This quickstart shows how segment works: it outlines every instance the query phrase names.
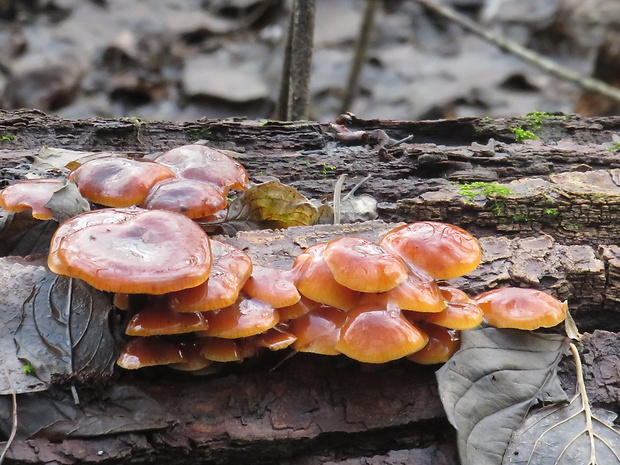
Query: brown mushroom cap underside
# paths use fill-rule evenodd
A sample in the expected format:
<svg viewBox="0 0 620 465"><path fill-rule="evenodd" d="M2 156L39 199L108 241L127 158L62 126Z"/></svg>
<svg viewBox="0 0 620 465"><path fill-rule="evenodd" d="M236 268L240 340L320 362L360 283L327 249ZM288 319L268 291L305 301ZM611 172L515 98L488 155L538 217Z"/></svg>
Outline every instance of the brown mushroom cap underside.
<svg viewBox="0 0 620 465"><path fill-rule="evenodd" d="M45 206L49 201L55 192L64 187L66 181L58 179L33 179L19 181L6 187L0 191L0 206L6 210L12 212L18 212L31 210L33 219L48 220L53 218L53 211Z"/></svg>
<svg viewBox="0 0 620 465"><path fill-rule="evenodd" d="M98 289L114 292L131 293L163 294L199 285L208 278L211 268L211 252L209 239L198 225L182 215L164 211L131 209L105 209L82 214L64 223L55 233L48 258L49 268L56 273L79 278Z"/></svg>

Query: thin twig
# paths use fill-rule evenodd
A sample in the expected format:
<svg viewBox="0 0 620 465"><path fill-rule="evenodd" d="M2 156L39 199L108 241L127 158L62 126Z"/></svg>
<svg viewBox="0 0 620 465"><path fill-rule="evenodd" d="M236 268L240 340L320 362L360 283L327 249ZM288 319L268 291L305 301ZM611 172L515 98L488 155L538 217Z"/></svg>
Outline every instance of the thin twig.
<svg viewBox="0 0 620 465"><path fill-rule="evenodd" d="M419 4L432 11L458 24L467 30L502 49L511 53L519 57L525 61L555 76L567 81L575 83L585 89L599 93L616 101L620 101L620 89L608 85L601 81L578 73L538 54L524 47L517 43L484 28L474 21L459 13L450 7L438 4L431 0L414 0Z"/></svg>
<svg viewBox="0 0 620 465"><path fill-rule="evenodd" d="M597 464L596 458L595 439L595 435L592 420L592 415L583 375L583 369L579 353L575 344L571 343L569 346L574 359L575 365L577 384L577 388L582 404L584 414L586 418L586 431L589 437L590 447L590 460L589 465L593 465Z"/></svg>
<svg viewBox="0 0 620 465"><path fill-rule="evenodd" d="M17 431L17 424L18 420L17 411L17 397L14 389L11 393L12 401L12 407L13 405L12 413L12 427L10 435L0 455L0 465L2 465L4 461L6 455L16 435Z"/></svg>
<svg viewBox="0 0 620 465"><path fill-rule="evenodd" d="M353 196L356 191L366 182L373 177L371 176L373 175L367 175L367 176L357 183L351 190L351 191L346 194L342 199L342 201L346 201L347 200L352 196Z"/></svg>
<svg viewBox="0 0 620 465"><path fill-rule="evenodd" d="M341 107L341 113L348 112L357 94L359 83L359 79L365 62L370 39L374 26L377 8L379 4L379 0L366 0L364 13L358 36L354 55L349 73L347 85Z"/></svg>

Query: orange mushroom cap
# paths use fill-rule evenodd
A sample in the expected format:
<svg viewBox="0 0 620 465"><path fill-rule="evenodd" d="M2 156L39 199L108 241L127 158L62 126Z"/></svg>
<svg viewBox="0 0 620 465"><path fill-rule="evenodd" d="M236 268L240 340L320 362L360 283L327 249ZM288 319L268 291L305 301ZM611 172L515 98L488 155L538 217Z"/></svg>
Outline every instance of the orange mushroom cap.
<svg viewBox="0 0 620 465"><path fill-rule="evenodd" d="M483 320L483 313L480 307L475 302L447 302L446 308L440 312L434 313L429 313L407 312L406 316L413 321L421 320L451 329L460 330L472 329L478 326Z"/></svg>
<svg viewBox="0 0 620 465"><path fill-rule="evenodd" d="M293 266L293 271L295 278L295 284L302 295L314 301L345 310L352 308L357 302L361 294L346 287L336 281L324 258L324 252L328 243L318 243L308 248L295 259Z"/></svg>
<svg viewBox="0 0 620 465"><path fill-rule="evenodd" d="M384 235L379 244L389 251L398 255L408 263L422 269L436 279L449 279L461 276L475 269L481 261L481 249L475 238L463 229L453 225L436 222L427 221L413 223L397 227Z"/></svg>
<svg viewBox="0 0 620 465"><path fill-rule="evenodd" d="M209 182L221 187L225 196L229 189L242 190L246 188L249 182L247 173L242 165L222 152L200 145L193 144L174 148L162 154L155 159L156 162L169 167L182 179L191 179L204 182Z"/></svg>
<svg viewBox="0 0 620 465"><path fill-rule="evenodd" d="M186 313L179 313L174 311L167 307L162 299L158 299L152 301L145 307L138 311L130 320L125 331L127 335L134 336L147 336L181 334L208 329L208 323L202 312Z"/></svg>
<svg viewBox="0 0 620 465"><path fill-rule="evenodd" d="M284 322L295 319L309 312L311 309L320 307L322 305L319 303L311 300L303 296L302 296L300 300L296 303L292 305L278 308L278 310L280 317L280 321Z"/></svg>
<svg viewBox="0 0 620 465"><path fill-rule="evenodd" d="M243 292L250 297L261 300L271 305L275 308L287 307L296 304L301 299L301 295L295 286L293 274L290 270L284 270L265 266L253 265L252 274L246 282L243 288Z"/></svg>
<svg viewBox="0 0 620 465"><path fill-rule="evenodd" d="M169 294L169 304L171 308L178 312L210 311L230 306L234 304L238 297L241 289L252 273L252 265L251 258L243 251L229 244L214 240L210 240L213 260L212 269L208 280L200 285Z"/></svg>
<svg viewBox="0 0 620 465"><path fill-rule="evenodd" d="M146 198L152 187L161 180L174 177L174 172L169 168L163 165L149 161L138 160L120 157L104 157L88 161L76 168L69 174L68 179L74 180L77 184L81 194L90 201L110 207L127 207L141 204Z"/></svg>
<svg viewBox="0 0 620 465"><path fill-rule="evenodd" d="M154 336L152 337L145 337L133 338L126 343L120 353L117 363L120 367L127 369L137 369L148 366L167 365L174 363L179 363L184 361L180 344L166 340L160 337Z"/></svg>
<svg viewBox="0 0 620 465"><path fill-rule="evenodd" d="M543 327L551 327L557 325L566 318L567 310L567 304L542 291L532 289L507 287L489 291L476 296L472 299L482 310L484 314L484 320L491 325L498 328L511 328L527 330L531 330Z"/></svg>
<svg viewBox="0 0 620 465"><path fill-rule="evenodd" d="M106 209L89 212L76 216L61 225L53 237L47 265L53 272L82 279L96 288L112 292L162 294L198 285L208 278L211 268L211 252L208 238L199 226L183 215L162 211L132 208L128 209Z"/></svg>
<svg viewBox="0 0 620 465"><path fill-rule="evenodd" d="M200 352L203 357L208 360L218 362L226 362L239 361L243 359L239 346L234 340L212 337L204 337L195 342L200 346Z"/></svg>
<svg viewBox="0 0 620 465"><path fill-rule="evenodd" d="M427 335L429 339L428 343L420 350L407 356L407 359L417 363L427 365L443 363L449 360L452 356L460 347L460 331L426 323L419 326Z"/></svg>
<svg viewBox="0 0 620 465"><path fill-rule="evenodd" d="M140 205L142 208L164 210L180 213L190 218L195 219L206 217L226 208L228 203L225 197L220 190L215 185L198 181L181 179L175 177L158 182L150 191L144 202Z"/></svg>
<svg viewBox="0 0 620 465"><path fill-rule="evenodd" d="M205 313L209 323L209 327L206 331L202 331L200 335L231 339L246 337L262 333L266 331L277 324L279 320L278 311L268 304L256 299L250 299L240 296L238 300L231 306L211 312Z"/></svg>
<svg viewBox="0 0 620 465"><path fill-rule="evenodd" d="M346 236L328 242L323 253L324 259L335 279L338 283L354 291L378 293L388 291L406 279L407 271L403 261L391 254L378 245L362 238Z"/></svg>
<svg viewBox="0 0 620 465"><path fill-rule="evenodd" d="M367 363L383 363L401 358L417 351L424 347L428 341L427 335L405 318L400 310L393 306L384 307L373 304L366 304L357 307L347 312L346 322L341 331L340 338L335 347L339 351L350 358Z"/></svg>
<svg viewBox="0 0 620 465"><path fill-rule="evenodd" d="M407 278L398 285L385 293L388 301L402 310L410 310L420 312L439 312L446 307L446 303L435 280L426 273L410 265Z"/></svg>
<svg viewBox="0 0 620 465"><path fill-rule="evenodd" d="M264 333L256 336L258 345L273 351L282 350L290 346L297 340L296 336L288 331L288 326L281 326L282 322L275 326L276 327L271 328Z"/></svg>
<svg viewBox="0 0 620 465"><path fill-rule="evenodd" d="M6 210L12 212L20 212L30 209L32 212L32 217L36 219L45 220L53 219L53 211L45 206L49 201L55 192L64 187L66 181L58 179L33 179L19 181L6 187L0 191L0 206Z"/></svg>
<svg viewBox="0 0 620 465"><path fill-rule="evenodd" d="M302 316L291 321L289 326L289 330L297 339L292 346L297 352L307 352L325 355L337 355L340 353L335 347L340 337L340 331L345 322L346 317L346 313L334 307L323 306L311 310Z"/></svg>

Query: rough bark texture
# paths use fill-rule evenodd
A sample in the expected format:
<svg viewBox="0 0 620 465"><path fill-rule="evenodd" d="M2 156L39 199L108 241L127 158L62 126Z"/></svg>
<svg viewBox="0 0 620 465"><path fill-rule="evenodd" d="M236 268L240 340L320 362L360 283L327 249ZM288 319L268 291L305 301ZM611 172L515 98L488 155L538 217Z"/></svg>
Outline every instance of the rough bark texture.
<svg viewBox="0 0 620 465"><path fill-rule="evenodd" d="M326 225L277 231L244 232L226 240L248 250L257 262L287 267L297 253L309 245L347 232L374 239L397 222L431 218L461 225L478 236L485 252L482 267L455 283L472 294L504 284L544 288L569 303L581 330L589 332L583 343L587 384L595 403L615 410L620 400L618 363L620 320L620 247L614 244L620 230L615 219L620 208L620 153L607 150L620 128L620 118L544 118L539 129L529 120L516 118L507 120L464 119L429 122L364 121L346 118L350 133L326 124L241 121L208 121L180 124L133 121L68 121L34 111L0 112L0 165L4 184L33 172L32 159L43 145L75 150L114 151L140 157L203 138L212 146L236 151L252 177L273 174L313 198L331 194L337 175L348 174L350 186L368 174L373 176L362 189L378 197L380 221L340 226ZM281 356L268 357L256 365L236 367L209 379L173 376L159 370L142 374L121 374L114 382L135 385L160 402L171 424L168 430L48 443L45 439L20 440L11 447L9 463L176 463L389 464L455 465L457 461L453 435L437 396L433 370L401 361L370 368L343 359L296 355L276 368ZM457 183L474 181L497 182L510 188L509 194L465 195ZM533 130L543 140L514 144L514 128ZM567 386L575 381L568 361L564 373ZM413 134L410 142L393 143Z"/></svg>

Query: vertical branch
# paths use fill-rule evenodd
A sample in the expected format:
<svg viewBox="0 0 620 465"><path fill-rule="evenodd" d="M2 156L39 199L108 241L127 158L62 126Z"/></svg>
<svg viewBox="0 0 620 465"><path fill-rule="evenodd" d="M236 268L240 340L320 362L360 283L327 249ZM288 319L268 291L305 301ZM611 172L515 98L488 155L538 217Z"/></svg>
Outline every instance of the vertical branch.
<svg viewBox="0 0 620 465"><path fill-rule="evenodd" d="M366 0L364 13L358 36L353 59L351 65L346 88L341 107L341 113L348 112L357 94L359 83L359 79L365 62L371 34L374 26L377 8L379 4L379 0Z"/></svg>
<svg viewBox="0 0 620 465"><path fill-rule="evenodd" d="M277 115L280 120L299 120L308 118L309 108L309 88L312 58L315 14L315 0L294 0L291 20L289 28L284 61Z"/></svg>

